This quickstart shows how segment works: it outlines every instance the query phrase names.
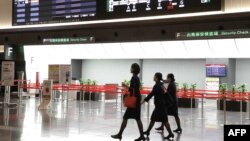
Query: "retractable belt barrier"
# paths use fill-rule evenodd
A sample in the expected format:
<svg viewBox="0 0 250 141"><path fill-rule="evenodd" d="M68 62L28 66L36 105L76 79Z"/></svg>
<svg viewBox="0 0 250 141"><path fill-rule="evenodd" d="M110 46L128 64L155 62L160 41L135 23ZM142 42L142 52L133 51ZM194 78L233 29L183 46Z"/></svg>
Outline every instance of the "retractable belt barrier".
<svg viewBox="0 0 250 141"><path fill-rule="evenodd" d="M15 105L22 104L23 89L21 87L23 83L27 83L31 81L28 80L14 80L14 85L8 85L10 86L2 85L2 83L0 83L1 88L3 86L5 87L4 96L4 101L2 102L0 102L0 104L7 104L8 106L11 105ZM17 87L18 91L17 90L17 94L19 98L19 99L18 103L11 103L10 101L11 87Z"/></svg>
<svg viewBox="0 0 250 141"><path fill-rule="evenodd" d="M229 100L236 101L244 101L249 102L250 100L250 93L248 92L240 93L242 92L235 92L227 91L221 92L223 91L203 90L198 90L200 89L194 90L185 90L181 89L177 91L177 97L179 98L183 98L192 99L190 100L197 98L202 100L202 119L203 117L203 108L204 110L203 104L203 100L206 99L212 99L216 100L219 99L224 101L224 121L226 116L226 112L225 110L226 108L225 101ZM94 85L68 84L54 84L53 87L53 91L80 91L95 92L107 94L119 94L123 95L128 93L128 91L126 88L119 86ZM16 80L14 81L19 83L18 84L13 86L18 86L20 90L21 89L30 89L41 90L42 86L39 84L34 83L30 83L30 81L25 81ZM147 95L151 92L152 88L150 87L143 87L139 92L143 95ZM148 118L149 116L149 103L148 105ZM123 102L122 103L123 100L121 96L121 98L121 105ZM248 110L249 115L248 113L250 119L250 114ZM22 83L26 82L26 84Z"/></svg>
<svg viewBox="0 0 250 141"><path fill-rule="evenodd" d="M249 97L250 93L248 92L241 93L239 92L232 93L231 91L225 91L223 94L221 91L203 90L193 90L195 91L190 90L186 91L182 90L178 90L177 93L177 97L180 98L196 98L215 99L221 99L225 98L227 100L238 100L249 101ZM72 91L82 91L101 92L109 92L113 94L115 93L119 94L126 94L127 92L124 87L116 86L95 85L85 85L67 84L63 85L59 84L54 84L53 86L53 90L60 90L65 91L63 90ZM10 87L20 86L19 87L19 88L26 89L32 89L41 90L42 86L35 84L27 83L25 84L17 84ZM152 88L148 87L143 87L140 91L140 93L144 95L148 95L151 92ZM29 82L30 81L22 80L15 80L15 82L21 82L21 83L25 82Z"/></svg>
<svg viewBox="0 0 250 141"><path fill-rule="evenodd" d="M241 100L245 101L249 101L250 98L249 97L250 93L248 92L243 93L237 92L233 93L229 91L225 91L223 94L221 91L203 90L193 90L195 91L190 90L186 91L182 90L178 90L177 93L177 97L180 98L195 98L214 99L221 99L232 100L236 100L240 101ZM72 91L81 91L100 92L109 92L113 94L117 93L118 94L127 94L127 90L123 87L117 86L94 85L83 85L69 84L65 85L55 84L53 86L53 90ZM20 86L20 88L27 89L35 89L40 90L42 86L35 84L24 84ZM140 91L141 94L143 95L147 95L151 92L152 88L148 87L143 87ZM19 85L14 85L17 86Z"/></svg>

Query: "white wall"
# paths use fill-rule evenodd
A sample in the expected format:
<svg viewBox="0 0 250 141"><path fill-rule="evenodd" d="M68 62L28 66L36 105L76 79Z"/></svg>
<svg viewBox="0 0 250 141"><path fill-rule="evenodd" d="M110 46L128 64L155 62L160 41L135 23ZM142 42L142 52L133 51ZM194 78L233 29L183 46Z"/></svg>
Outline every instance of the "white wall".
<svg viewBox="0 0 250 141"><path fill-rule="evenodd" d="M82 77L84 80L89 79L93 80L97 80L98 84L112 83L116 83L121 84L122 81L126 80L130 80L131 76L130 69L132 63L139 63L139 60L134 59L118 60L106 60L98 59L100 60L95 59L97 60L83 60L82 67Z"/></svg>
<svg viewBox="0 0 250 141"><path fill-rule="evenodd" d="M166 79L167 74L172 72L175 76L176 82L178 82L182 87L182 83L186 82L190 84L191 83L197 83L197 88L204 89L205 87L205 80L206 76L205 71L205 66L206 60L204 59L167 59L153 60L151 59L147 60L147 59L143 61L143 80L144 86L151 86L154 84L153 79L155 72L161 72L163 75L163 79Z"/></svg>
<svg viewBox="0 0 250 141"><path fill-rule="evenodd" d="M198 83L198 88L205 89L205 59L186 59L188 60L182 59L161 59L159 60L149 59L147 60L143 60L143 66L142 68L143 72L143 76L142 80L145 86L152 87L154 83L153 80L153 76L155 72L162 72L165 78L168 73L174 73L176 77L177 82L182 83ZM130 71L130 67L132 63L139 63L139 60L129 60L83 60L82 67L82 75L83 79L88 79L97 80L98 84L111 83L120 83L126 79L129 80L131 77Z"/></svg>
<svg viewBox="0 0 250 141"><path fill-rule="evenodd" d="M36 76L36 72L40 72L40 82L41 82L46 79L48 79L48 65L51 64L71 64L71 56L75 55L70 53L68 46L64 45L57 46L49 45L42 45L40 46L25 46L24 48L24 52L26 64L26 74L27 80L29 80L32 82L30 83L35 83Z"/></svg>
<svg viewBox="0 0 250 141"><path fill-rule="evenodd" d="M242 85L240 84L246 83L247 85L247 89L249 92L250 88L250 59L237 59L236 62L236 84L238 85Z"/></svg>

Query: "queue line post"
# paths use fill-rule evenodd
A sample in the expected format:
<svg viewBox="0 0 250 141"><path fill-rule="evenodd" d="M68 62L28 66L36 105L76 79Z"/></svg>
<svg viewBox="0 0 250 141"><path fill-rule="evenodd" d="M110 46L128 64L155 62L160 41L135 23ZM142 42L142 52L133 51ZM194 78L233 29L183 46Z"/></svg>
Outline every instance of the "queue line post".
<svg viewBox="0 0 250 141"><path fill-rule="evenodd" d="M192 94L190 98L191 102L190 100L191 104L190 103L191 107L190 106L191 110L191 120L192 118L193 114L192 116L193 112L193 101L194 91L193 89Z"/></svg>
<svg viewBox="0 0 250 141"><path fill-rule="evenodd" d="M248 105L248 111L246 120L250 120L250 93L247 93L247 98L246 98L248 102L247 101Z"/></svg>
<svg viewBox="0 0 250 141"><path fill-rule="evenodd" d="M223 93L223 112L224 122L224 126L226 123L226 96L224 92Z"/></svg>

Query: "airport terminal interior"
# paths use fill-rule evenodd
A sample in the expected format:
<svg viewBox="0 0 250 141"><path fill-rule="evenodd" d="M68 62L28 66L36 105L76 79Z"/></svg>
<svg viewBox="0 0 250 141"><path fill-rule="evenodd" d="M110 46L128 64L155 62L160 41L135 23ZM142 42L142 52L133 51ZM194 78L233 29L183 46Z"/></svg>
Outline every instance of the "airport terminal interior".
<svg viewBox="0 0 250 141"><path fill-rule="evenodd" d="M249 137L250 129L250 45L250 0L244 0L83 0L0 0L0 78L0 141L113 141L117 140L128 141L163 141L167 140L180 141L228 141L229 139L245 141ZM152 121L156 121L149 134L148 129ZM164 122L167 128L158 129ZM124 132L119 130L124 127ZM236 131L230 129L242 129ZM143 127L140 126L140 119Z"/></svg>

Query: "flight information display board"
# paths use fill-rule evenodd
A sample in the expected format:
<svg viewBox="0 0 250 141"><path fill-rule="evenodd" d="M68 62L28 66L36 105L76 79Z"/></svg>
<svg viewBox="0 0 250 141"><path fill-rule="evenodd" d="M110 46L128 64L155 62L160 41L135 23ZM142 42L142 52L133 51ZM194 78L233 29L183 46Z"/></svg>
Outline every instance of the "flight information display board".
<svg viewBox="0 0 250 141"><path fill-rule="evenodd" d="M221 0L107 0L107 8L108 16L117 18L122 17L127 17L146 16L164 15L177 14L199 12L212 11L221 10Z"/></svg>
<svg viewBox="0 0 250 141"><path fill-rule="evenodd" d="M39 24L54 23L71 22L89 20L96 15L96 0L14 0L13 4L13 25L26 25Z"/></svg>
<svg viewBox="0 0 250 141"><path fill-rule="evenodd" d="M180 14L200 12L213 11L220 11L222 7L221 0L13 0L13 25L19 25L42 24L52 23L75 22L79 21L100 20L112 19L127 18L135 17L154 16L163 15Z"/></svg>
<svg viewBox="0 0 250 141"><path fill-rule="evenodd" d="M209 77L225 77L226 75L226 65L222 64L207 64L206 67L206 76Z"/></svg>

